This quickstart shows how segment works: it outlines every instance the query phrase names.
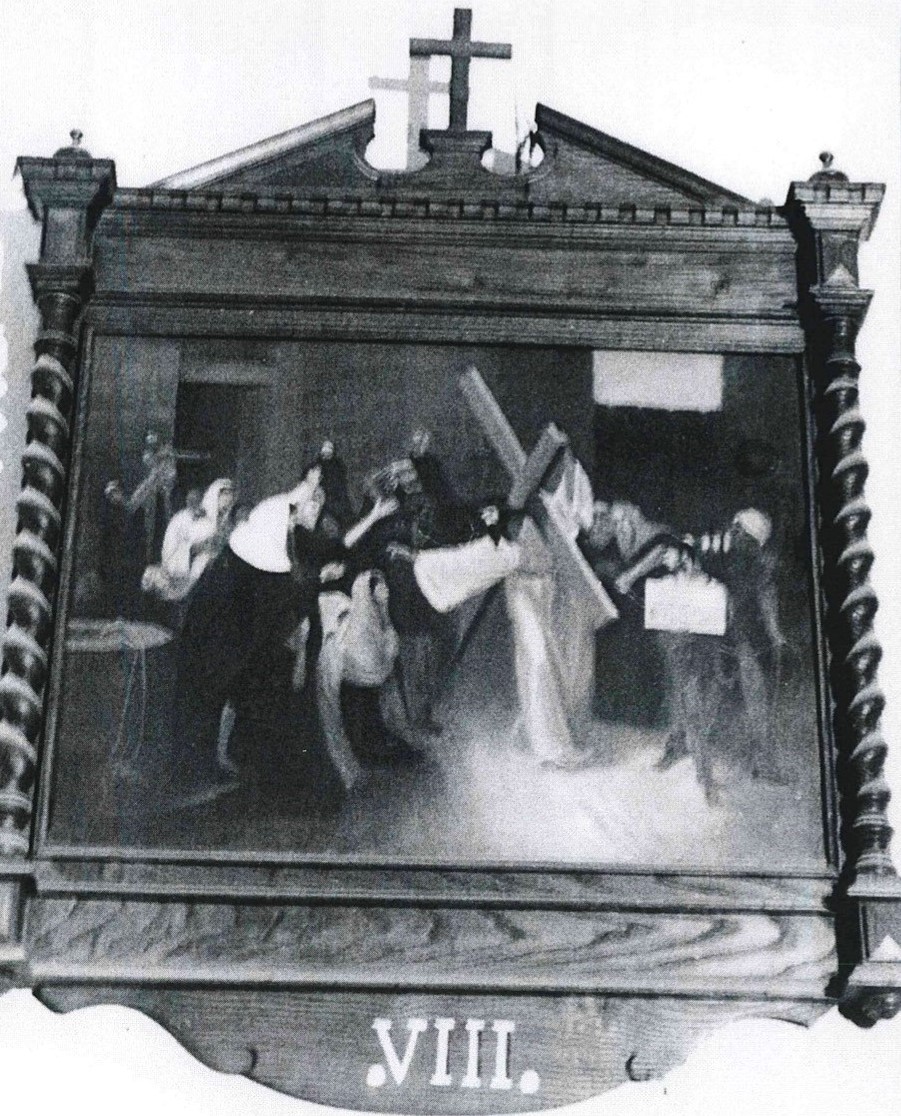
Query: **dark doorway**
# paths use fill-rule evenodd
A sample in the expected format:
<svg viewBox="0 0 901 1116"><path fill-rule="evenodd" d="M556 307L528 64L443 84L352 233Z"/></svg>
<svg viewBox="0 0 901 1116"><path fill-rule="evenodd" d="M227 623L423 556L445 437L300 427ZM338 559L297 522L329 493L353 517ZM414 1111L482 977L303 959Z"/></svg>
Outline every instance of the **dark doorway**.
<svg viewBox="0 0 901 1116"><path fill-rule="evenodd" d="M263 410L264 389L254 386L182 382L179 387L176 405L175 432L175 447L186 454L197 455L197 459L182 459L179 464L179 492L182 502L189 487L204 488L217 478L228 477L235 482L239 500L251 504L259 499L264 470Z"/></svg>

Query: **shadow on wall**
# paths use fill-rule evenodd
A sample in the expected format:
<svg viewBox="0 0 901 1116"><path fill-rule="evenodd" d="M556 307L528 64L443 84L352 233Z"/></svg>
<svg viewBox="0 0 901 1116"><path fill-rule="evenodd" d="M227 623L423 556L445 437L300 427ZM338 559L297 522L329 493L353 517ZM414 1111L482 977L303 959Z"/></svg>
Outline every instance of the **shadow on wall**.
<svg viewBox="0 0 901 1116"><path fill-rule="evenodd" d="M5 423L0 441L0 602L4 618L7 588L11 574L12 546L16 521L15 499L21 484L21 456L26 434L25 411L30 394L30 372L33 360L33 345L38 329L38 314L32 299L24 263L38 259L40 240L40 227L25 208L12 211L0 211L0 249L3 255L0 270L0 378L6 389L0 388L0 409Z"/></svg>

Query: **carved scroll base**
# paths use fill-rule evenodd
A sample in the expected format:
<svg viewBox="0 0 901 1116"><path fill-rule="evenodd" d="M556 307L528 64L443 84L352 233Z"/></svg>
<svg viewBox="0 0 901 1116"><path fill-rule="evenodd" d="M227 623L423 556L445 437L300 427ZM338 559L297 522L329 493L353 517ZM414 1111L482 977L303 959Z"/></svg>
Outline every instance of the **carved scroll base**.
<svg viewBox="0 0 901 1116"><path fill-rule="evenodd" d="M195 1056L216 1070L243 1075L278 1090L311 1101L355 1109L404 1113L465 1113L534 1111L584 1100L625 1083L659 1077L680 1063L712 1030L743 1018L770 1017L807 1025L829 1006L821 1002L715 1002L641 998L405 995L262 990L153 989L102 985L90 988L59 986L39 989L37 995L47 1005L62 1012L92 1004L112 1003L137 1008L165 1027ZM372 1023L377 1019L391 1021L390 1040L402 1062L410 1040L409 1020L425 1021L402 1081L396 1082ZM466 1086L469 1055L468 1021L481 1022L479 1070ZM504 1073L497 1075L497 1022L516 1024L507 1038ZM450 1020L456 1025L448 1034L447 1057L439 1052L439 1023Z"/></svg>

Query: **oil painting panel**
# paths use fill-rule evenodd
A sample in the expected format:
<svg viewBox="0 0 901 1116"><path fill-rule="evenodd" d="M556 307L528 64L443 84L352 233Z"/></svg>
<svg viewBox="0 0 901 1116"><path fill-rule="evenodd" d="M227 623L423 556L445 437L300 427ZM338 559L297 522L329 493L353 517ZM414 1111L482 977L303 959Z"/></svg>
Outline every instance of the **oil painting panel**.
<svg viewBox="0 0 901 1116"><path fill-rule="evenodd" d="M564 348L100 337L94 343L58 720L45 837L51 845L236 851L437 863L818 867L822 862L815 646L798 367L792 358L771 356L605 352Z"/></svg>

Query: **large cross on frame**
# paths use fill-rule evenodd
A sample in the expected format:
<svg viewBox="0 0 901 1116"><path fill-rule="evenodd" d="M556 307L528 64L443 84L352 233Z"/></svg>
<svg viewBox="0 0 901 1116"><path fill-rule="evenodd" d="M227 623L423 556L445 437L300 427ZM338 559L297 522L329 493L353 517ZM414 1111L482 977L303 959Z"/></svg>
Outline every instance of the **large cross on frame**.
<svg viewBox="0 0 901 1116"><path fill-rule="evenodd" d="M410 39L410 55L430 57L435 55L451 57L450 104L449 132L466 132L469 91L469 68L471 58L511 59L512 55L512 44L473 42L471 38L472 13L470 9L459 9L454 10L453 35L452 40Z"/></svg>
<svg viewBox="0 0 901 1116"><path fill-rule="evenodd" d="M558 575L564 577L578 595L586 618L590 618L595 628L600 628L618 616L616 608L569 532L551 493L542 487L553 464L561 452L568 452L568 438L553 424L549 424L542 432L531 454L526 454L510 424L478 370L471 366L460 378L459 385L466 402L511 481L509 505L516 510L525 510L534 521L551 554Z"/></svg>

